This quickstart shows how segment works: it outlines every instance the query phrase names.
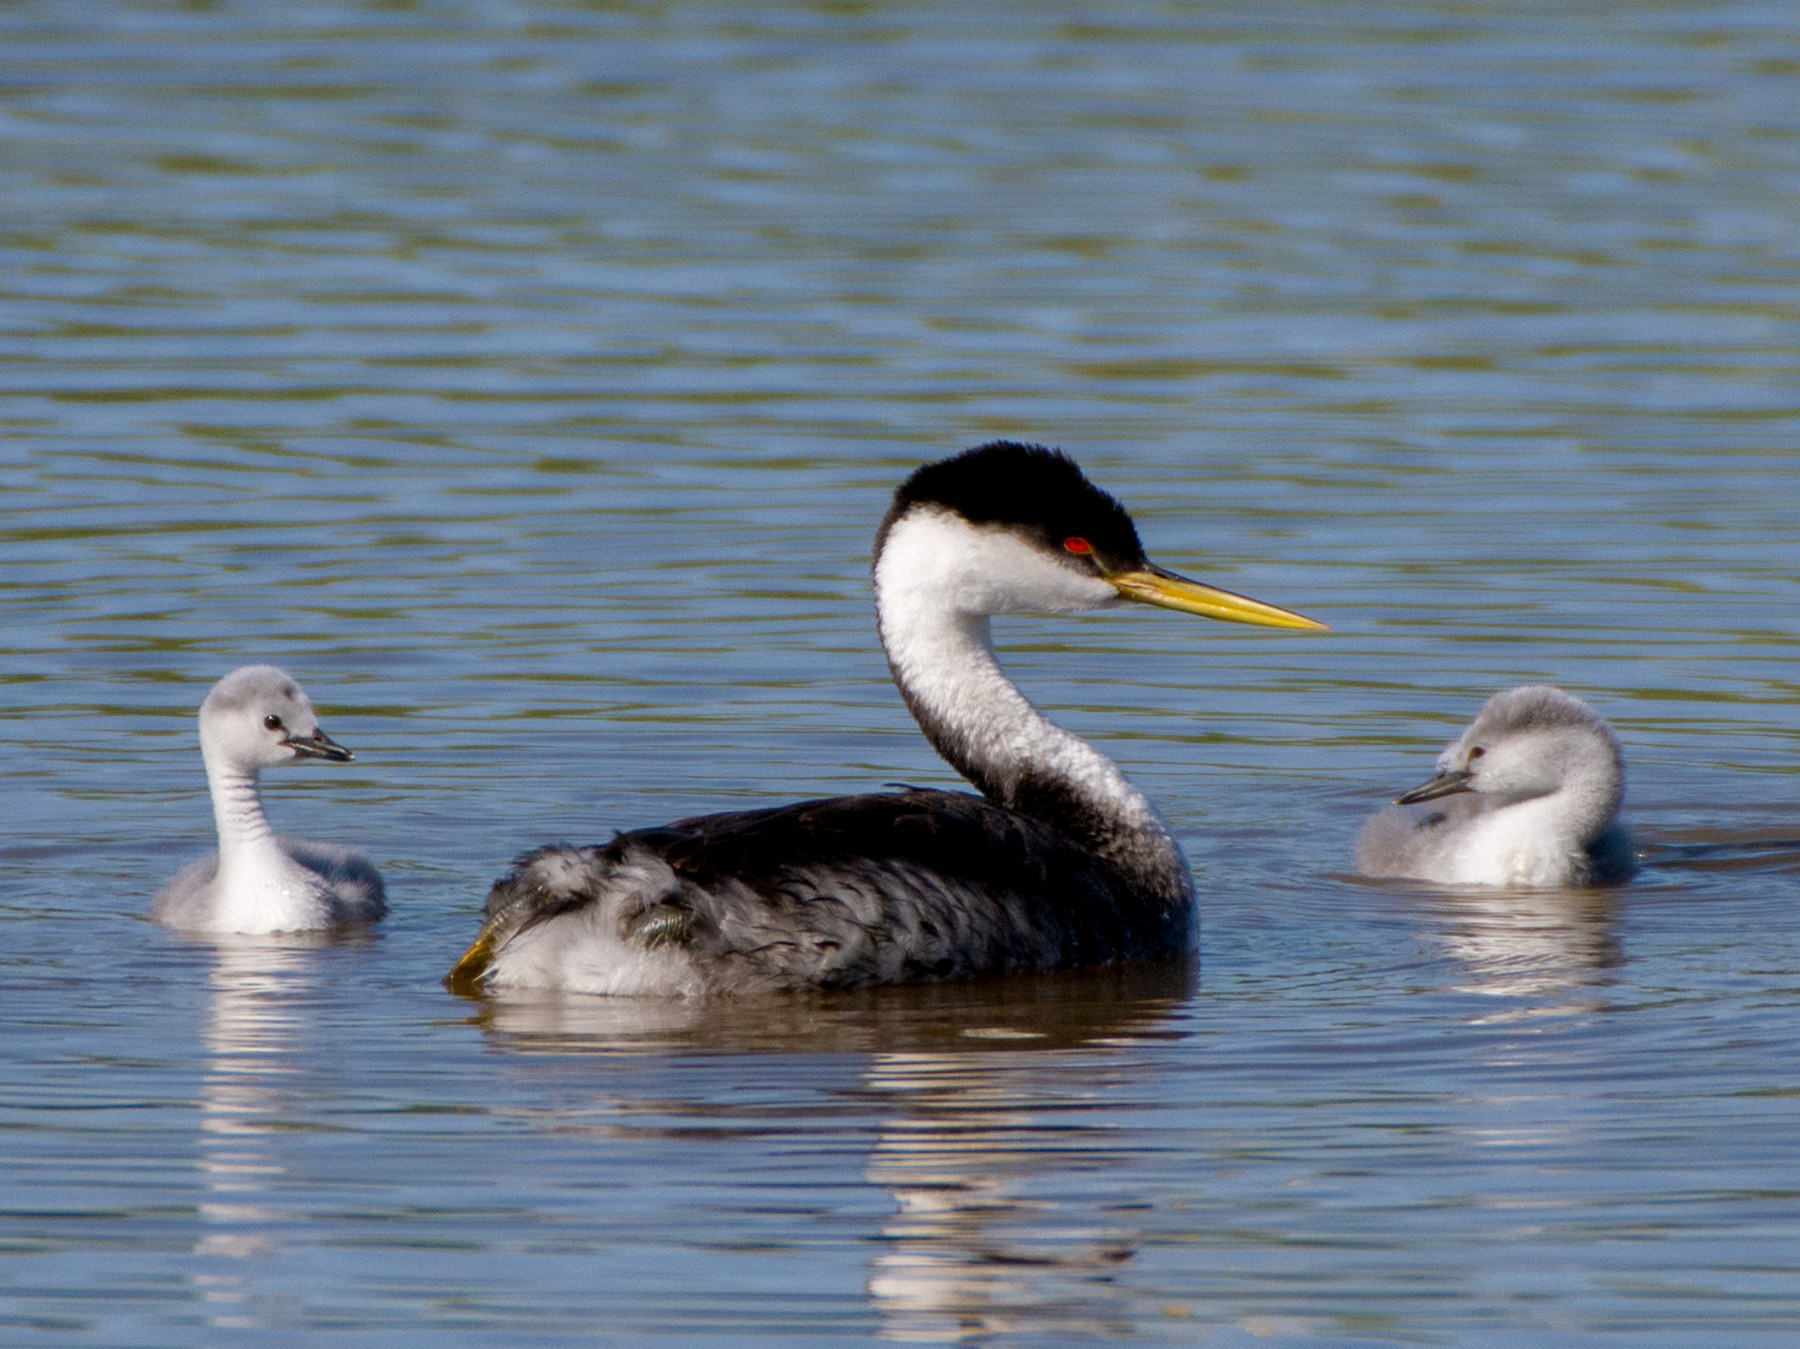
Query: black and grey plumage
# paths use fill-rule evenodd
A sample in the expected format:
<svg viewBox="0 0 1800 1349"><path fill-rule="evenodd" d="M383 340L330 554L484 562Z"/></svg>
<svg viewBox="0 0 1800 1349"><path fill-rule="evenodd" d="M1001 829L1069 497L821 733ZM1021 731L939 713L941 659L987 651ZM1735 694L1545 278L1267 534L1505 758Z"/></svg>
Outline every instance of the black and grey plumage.
<svg viewBox="0 0 1800 1349"><path fill-rule="evenodd" d="M1368 876L1418 879L1440 883L1520 887L1561 887L1606 884L1628 879L1635 867L1629 838L1617 818L1624 792L1623 756L1616 737L1598 713L1580 698L1548 685L1524 685L1491 696L1468 729L1440 755L1437 774L1367 821L1357 842L1357 870Z"/></svg>
<svg viewBox="0 0 1800 1349"><path fill-rule="evenodd" d="M1149 803L1102 753L1045 719L1000 670L990 641L990 616L1029 611L1069 614L1134 600L1215 618L1283 628L1321 629L1313 620L1176 576L1148 562L1129 514L1058 451L999 441L920 468L900 486L876 536L874 575L879 631L896 684L931 744L983 794L912 789L701 817L621 834L599 847L548 846L526 854L489 894L484 929L449 977L457 989L539 987L612 994L693 995L783 988L850 987L1091 964L1184 951L1191 937L1193 892L1183 856Z"/></svg>

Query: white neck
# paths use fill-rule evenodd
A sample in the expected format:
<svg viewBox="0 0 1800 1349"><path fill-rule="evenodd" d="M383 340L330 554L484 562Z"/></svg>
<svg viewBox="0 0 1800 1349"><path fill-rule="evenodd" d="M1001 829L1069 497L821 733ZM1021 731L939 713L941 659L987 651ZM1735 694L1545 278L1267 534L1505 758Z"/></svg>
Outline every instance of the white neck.
<svg viewBox="0 0 1800 1349"><path fill-rule="evenodd" d="M1191 887L1182 854L1147 800L1103 753L1046 719L1002 672L993 652L987 606L994 603L991 569L976 583L959 588L951 571L962 554L947 548L942 523L929 520L909 531L910 517L888 533L876 569L878 624L893 676L923 732L942 756L990 799L1048 825L1104 857L1141 884L1171 898L1187 898ZM1110 586L1095 580L1096 589L1072 592L1063 608L1095 608L1114 597ZM957 604L956 596L976 593L980 607ZM1086 578L1073 577L1071 586L1086 585Z"/></svg>
<svg viewBox="0 0 1800 1349"><path fill-rule="evenodd" d="M258 844L273 839L273 832L267 820L260 797L256 770L245 770L208 759L206 766L215 820L222 854Z"/></svg>
<svg viewBox="0 0 1800 1349"><path fill-rule="evenodd" d="M312 925L320 903L316 883L305 869L294 863L279 843L267 819L259 794L256 770L219 762L208 756L206 765L219 843L219 861L216 881L220 921L229 930L244 932L274 932Z"/></svg>

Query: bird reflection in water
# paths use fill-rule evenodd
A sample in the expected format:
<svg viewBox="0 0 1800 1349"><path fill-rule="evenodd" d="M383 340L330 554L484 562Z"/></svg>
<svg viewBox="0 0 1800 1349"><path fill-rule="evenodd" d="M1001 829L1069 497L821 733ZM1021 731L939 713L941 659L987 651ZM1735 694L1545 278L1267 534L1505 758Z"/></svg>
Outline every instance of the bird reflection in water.
<svg viewBox="0 0 1800 1349"><path fill-rule="evenodd" d="M867 1104L864 1127L872 1136L864 1178L892 1196L893 1212L881 1225L866 1287L886 1339L945 1341L1055 1324L1062 1331L1111 1340L1131 1332L1133 1297L1112 1281L1137 1250L1136 1231L1076 1217L1055 1197L1080 1187L1073 1174L1143 1163L1116 1122L1124 1087L1108 1081L1143 1040L1181 1036L1177 1019L1197 986L1197 962L1185 959L955 984L888 987L853 993L738 999L635 999L509 995L484 999L475 1018L497 1046L519 1053L746 1053L768 1074L768 1055L866 1055L850 1094Z"/></svg>
<svg viewBox="0 0 1800 1349"><path fill-rule="evenodd" d="M1607 1005L1604 992L1627 959L1618 931L1619 915L1628 897L1660 882L1692 889L1696 878L1712 873L1791 873L1800 869L1800 840L1786 822L1732 827L1665 827L1639 850L1647 882L1626 893L1615 889L1554 889L1503 891L1484 887L1458 887L1434 890L1422 911L1441 945L1459 961L1468 978L1457 989L1519 1000L1519 1006L1482 1017L1486 1022L1601 1010Z"/></svg>
<svg viewBox="0 0 1800 1349"><path fill-rule="evenodd" d="M892 1192L898 1209L884 1225L868 1283L871 1302L880 1310L884 1338L938 1342L1031 1331L1052 1319L1064 1332L1103 1341L1129 1337L1133 1323L1126 1303L1108 1287L1119 1267L1135 1255L1136 1233L1070 1220L1054 1197L1072 1170L1104 1169L1124 1162L1117 1130L1074 1118L1069 1079L1092 1090L1105 1070L1104 1054L1081 1053L1079 1065L1060 1061L1053 1070L1047 1057L1022 1047L1010 1050L880 1055L867 1072L866 1087L887 1096L893 1113L884 1119L866 1173L870 1182ZM1067 1071L1070 1077L1046 1099L1046 1084Z"/></svg>
<svg viewBox="0 0 1800 1349"><path fill-rule="evenodd" d="M1607 989L1625 958L1617 929L1619 898L1614 890L1504 890L1470 887L1434 891L1418 912L1431 937L1460 967L1454 990L1507 1000L1507 1005L1473 1018L1480 1024L1604 1010Z"/></svg>
<svg viewBox="0 0 1800 1349"><path fill-rule="evenodd" d="M284 1180L285 1168L268 1141L304 1094L295 1082L296 1005L315 978L315 949L331 940L322 934L277 937L224 937L217 939L211 976L212 1004L204 1036L207 1058L200 1096L200 1169L207 1195L198 1207L203 1230L195 1246L196 1254L218 1258L196 1276L202 1297L212 1307L211 1324L227 1328L255 1327L263 1322L251 1312L251 1269L280 1251L280 1230L292 1217L269 1200Z"/></svg>

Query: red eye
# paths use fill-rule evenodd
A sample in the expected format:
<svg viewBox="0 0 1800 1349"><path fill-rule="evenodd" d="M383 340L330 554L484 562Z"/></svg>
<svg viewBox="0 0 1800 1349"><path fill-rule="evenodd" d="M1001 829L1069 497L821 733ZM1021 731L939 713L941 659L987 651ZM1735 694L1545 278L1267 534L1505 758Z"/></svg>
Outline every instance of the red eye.
<svg viewBox="0 0 1800 1349"><path fill-rule="evenodd" d="M1072 554L1081 555L1091 554L1093 550L1092 545L1084 538L1077 536L1072 536L1064 539L1063 545L1066 551Z"/></svg>

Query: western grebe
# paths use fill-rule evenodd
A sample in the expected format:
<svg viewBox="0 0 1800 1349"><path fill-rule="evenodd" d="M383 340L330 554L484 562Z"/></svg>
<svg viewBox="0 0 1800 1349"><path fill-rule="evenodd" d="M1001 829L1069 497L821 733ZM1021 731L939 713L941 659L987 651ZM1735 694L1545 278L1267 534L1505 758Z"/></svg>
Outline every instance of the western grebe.
<svg viewBox="0 0 1800 1349"><path fill-rule="evenodd" d="M1549 685L1526 685L1491 696L1469 728L1441 754L1436 775L1366 822L1357 843L1357 870L1368 876L1412 878L1450 884L1556 887L1602 884L1624 879L1634 870L1630 842L1616 818L1623 796L1623 760L1617 740L1603 719L1582 700Z"/></svg>
<svg viewBox="0 0 1800 1349"><path fill-rule="evenodd" d="M991 646L990 616L1028 611L1072 613L1134 600L1209 617L1282 628L1322 630L1321 623L1177 576L1148 562L1129 514L1059 451L999 441L920 468L900 486L876 536L874 576L879 632L895 682L927 738L983 795L912 789L689 819L619 835L600 847L547 846L525 855L489 895L484 928L448 978L452 988L537 987L600 993L692 995L779 988L850 987L1079 965L1185 951L1192 929L1192 886L1183 856L1148 802L1104 755L1043 717L1001 671Z"/></svg>
<svg viewBox="0 0 1800 1349"><path fill-rule="evenodd" d="M219 851L184 867L155 899L150 916L169 927L198 932L259 934L317 929L378 919L385 913L384 889L377 871L360 853L333 845L276 838L266 818L256 783L260 769L307 758L349 762L354 756L323 733L306 694L291 677L271 665L242 666L219 681L206 696L199 714L200 738L220 844Z"/></svg>

